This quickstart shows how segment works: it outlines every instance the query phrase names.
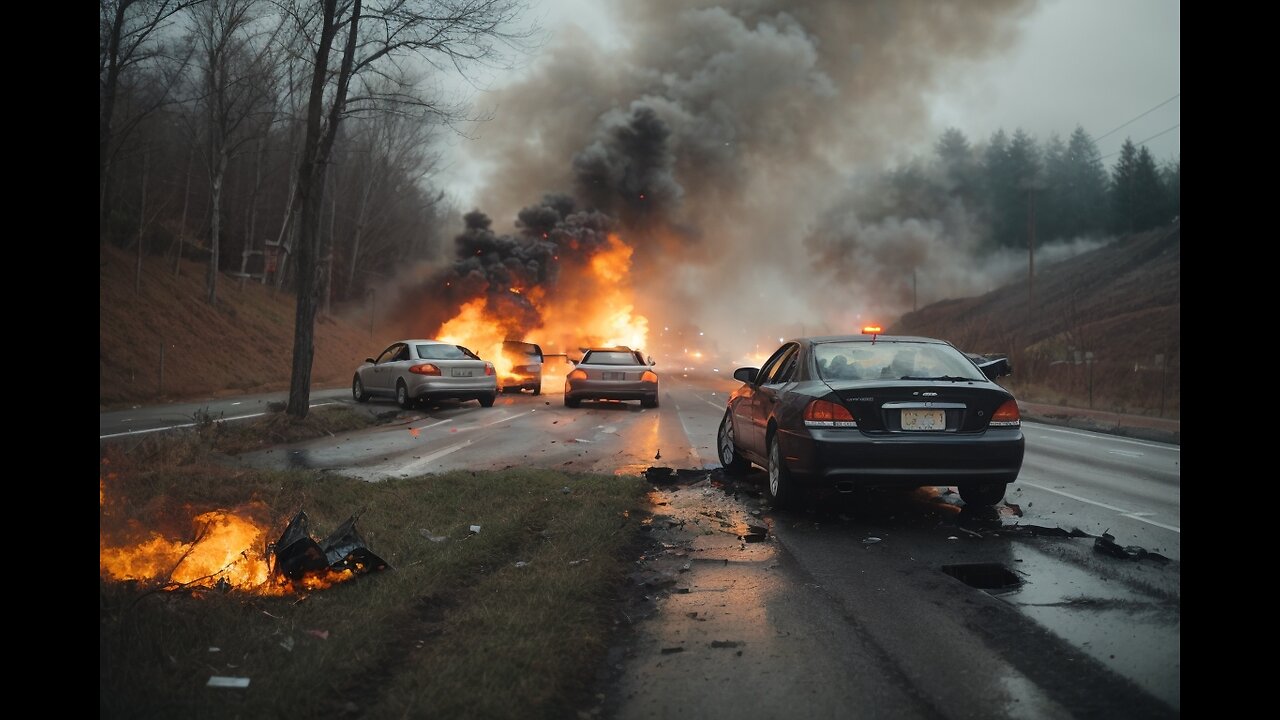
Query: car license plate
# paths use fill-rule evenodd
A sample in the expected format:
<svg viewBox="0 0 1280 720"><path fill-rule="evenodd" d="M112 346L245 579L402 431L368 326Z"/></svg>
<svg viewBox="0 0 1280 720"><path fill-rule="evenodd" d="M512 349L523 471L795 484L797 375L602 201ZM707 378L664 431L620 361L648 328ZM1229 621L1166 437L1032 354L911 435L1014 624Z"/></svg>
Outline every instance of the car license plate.
<svg viewBox="0 0 1280 720"><path fill-rule="evenodd" d="M945 430L945 412L941 410L917 410L903 409L901 413L901 426L904 431L920 431Z"/></svg>
<svg viewBox="0 0 1280 720"><path fill-rule="evenodd" d="M602 376L604 380L612 380L621 381L626 379L626 374L622 372L603 372Z"/></svg>
<svg viewBox="0 0 1280 720"><path fill-rule="evenodd" d="M450 374L454 377L473 377L473 370L469 369L465 369L453 368Z"/></svg>

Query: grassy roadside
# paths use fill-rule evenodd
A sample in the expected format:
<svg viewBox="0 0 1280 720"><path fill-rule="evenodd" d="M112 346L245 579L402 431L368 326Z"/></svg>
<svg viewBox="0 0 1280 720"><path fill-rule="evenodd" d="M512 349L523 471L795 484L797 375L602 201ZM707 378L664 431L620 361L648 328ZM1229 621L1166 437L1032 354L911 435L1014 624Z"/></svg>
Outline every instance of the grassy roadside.
<svg viewBox="0 0 1280 720"><path fill-rule="evenodd" d="M210 510L238 509L262 521L267 540L274 541L298 509L309 514L312 536L324 536L353 514L361 513L356 527L370 548L392 566L324 590L274 597L245 592L190 588L175 592L157 590L163 579L124 581L100 574L100 716L105 717L242 717L327 716L564 717L592 704L591 692L610 640L618 590L643 530L646 485L641 479L529 469L484 473L462 471L372 484L315 472L258 472L229 469L211 460L216 440L208 430L131 447L108 446L102 455L100 549L103 557L155 537L191 542L193 518ZM212 675L250 678L247 688L212 688L205 685Z"/></svg>

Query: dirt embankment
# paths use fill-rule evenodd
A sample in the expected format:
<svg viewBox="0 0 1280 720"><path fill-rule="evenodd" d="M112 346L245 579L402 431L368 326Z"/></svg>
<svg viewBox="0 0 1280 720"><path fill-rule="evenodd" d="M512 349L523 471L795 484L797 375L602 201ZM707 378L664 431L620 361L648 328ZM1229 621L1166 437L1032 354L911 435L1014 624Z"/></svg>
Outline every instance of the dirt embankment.
<svg viewBox="0 0 1280 720"><path fill-rule="evenodd" d="M175 276L172 260L145 256L140 283L135 291L136 257L113 247L100 249L100 410L126 405L285 389L289 381L294 338L295 300L293 293L220 274L215 305L206 302L206 266L183 260ZM376 354L389 340L380 334L370 335L367 308L355 308L352 316L336 309L333 317L322 317L316 326L316 349L312 373L314 386L339 386L347 384L355 367L369 354Z"/></svg>

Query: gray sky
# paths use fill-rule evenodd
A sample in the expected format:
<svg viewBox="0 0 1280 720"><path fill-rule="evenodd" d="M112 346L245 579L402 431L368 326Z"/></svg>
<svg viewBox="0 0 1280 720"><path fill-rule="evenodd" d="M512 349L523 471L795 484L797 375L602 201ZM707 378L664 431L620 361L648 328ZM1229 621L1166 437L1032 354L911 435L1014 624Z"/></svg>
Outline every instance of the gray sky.
<svg viewBox="0 0 1280 720"><path fill-rule="evenodd" d="M899 155L926 151L940 132L948 126L958 127L973 141L982 141L1001 126L1009 132L1020 127L1042 141L1055 131L1065 139L1078 123L1096 139L1108 167L1126 138L1145 143L1159 163L1178 158L1180 150L1180 0L1042 0L1019 22L1011 47L986 60L958 62L938 80L939 87L928 94L930 132L919 138L904 138ZM523 70L487 74L480 81L495 90L517 84L580 28L604 46L625 49L629 36L616 20L616 0L531 0L532 15L547 32L541 49L525 61ZM478 195L488 173L501 172L476 154L474 146L484 144L487 127L481 125L471 131L475 139L453 138L444 175L437 179L463 208L486 205ZM490 92L465 87L476 106L500 115L503 111Z"/></svg>
<svg viewBox="0 0 1280 720"><path fill-rule="evenodd" d="M625 242L634 249L628 276L650 319L663 324L677 318L726 333L725 345L765 342L752 335L767 326L784 333L857 327L863 321L889 322L914 306L987 292L1026 272L1026 251L983 252L984 220L958 203L914 215L876 214L877 180L885 169L916 156L932 156L934 143L946 127L960 128L974 145L983 145L995 130L1024 130L1042 142L1055 132L1065 140L1078 124L1094 137L1109 168L1125 138L1145 141L1159 163L1179 156L1179 3L1166 0L596 0L545 0L533 8L547 33L539 50L517 71L484 78L489 89L472 97L478 109L493 116L454 144L447 175L437 178L463 212L478 208L492 219L494 232L512 232L517 214L552 193L573 193L582 205L621 220ZM1038 252L1045 263L1096 247L1105 237L1047 240Z"/></svg>

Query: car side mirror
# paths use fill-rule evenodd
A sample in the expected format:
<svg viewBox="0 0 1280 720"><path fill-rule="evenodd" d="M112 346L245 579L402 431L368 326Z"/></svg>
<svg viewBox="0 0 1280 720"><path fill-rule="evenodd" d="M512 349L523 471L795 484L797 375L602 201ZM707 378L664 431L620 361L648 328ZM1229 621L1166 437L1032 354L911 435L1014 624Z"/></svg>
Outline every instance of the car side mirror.
<svg viewBox="0 0 1280 720"><path fill-rule="evenodd" d="M752 384L755 382L758 372L758 368L751 367L737 368L733 373L733 377L738 380L745 383Z"/></svg>
<svg viewBox="0 0 1280 720"><path fill-rule="evenodd" d="M647 361L649 366L653 366L656 364L652 356L648 356Z"/></svg>
<svg viewBox="0 0 1280 720"><path fill-rule="evenodd" d="M374 358L368 357L366 357L364 361L365 362L373 364L375 362Z"/></svg>

